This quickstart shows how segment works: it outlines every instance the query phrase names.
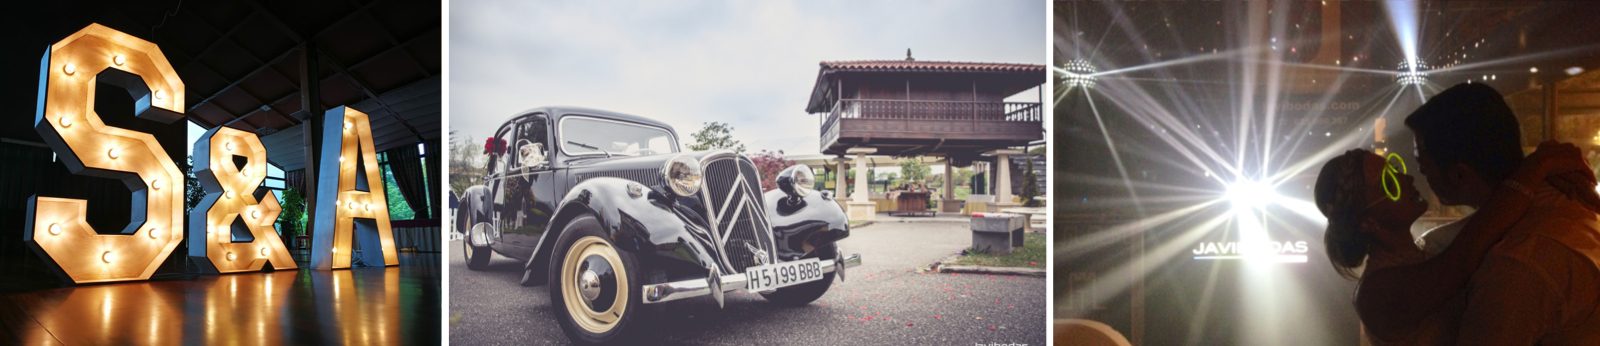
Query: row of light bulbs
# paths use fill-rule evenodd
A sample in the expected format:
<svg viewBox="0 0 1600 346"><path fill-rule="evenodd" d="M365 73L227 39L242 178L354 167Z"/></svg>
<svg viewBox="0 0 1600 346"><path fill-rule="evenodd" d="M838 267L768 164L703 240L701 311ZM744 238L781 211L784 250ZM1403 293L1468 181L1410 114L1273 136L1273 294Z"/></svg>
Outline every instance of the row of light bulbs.
<svg viewBox="0 0 1600 346"><path fill-rule="evenodd" d="M115 254L109 250L102 252L101 260L105 263L110 263L116 259ZM110 159L120 159L120 151L116 146L108 149L107 154ZM62 231L61 225L52 223L48 228L48 232L52 235L59 235ZM62 128L70 128L73 124L70 117L62 117L59 121ZM153 179L150 186L156 190L162 189L164 185L160 179ZM64 68L65 73L72 76L75 72L75 66L69 62ZM114 62L119 66L123 65L125 59L120 55L114 56ZM154 239L158 237L156 228L150 228L147 233L150 238ZM251 210L251 218L260 219L260 210ZM225 142L225 149L231 152L234 148L234 142ZM262 246L259 252L263 258L268 255L268 248ZM371 203L361 203L363 210L372 211ZM235 191L226 191L225 196L230 199L235 198ZM230 261L235 260L237 257L232 251L225 256ZM156 90L155 99L162 99L164 95L162 91ZM353 123L346 122L343 128L347 131L353 128ZM344 204L351 210L355 210L358 203ZM240 173L246 177L250 176L249 170L244 170ZM342 163L346 160L343 155L339 159ZM336 206L341 204L341 201L335 200ZM337 247L332 251L337 252Z"/></svg>
<svg viewBox="0 0 1600 346"><path fill-rule="evenodd" d="M102 253L101 259L105 263L110 263L115 259L115 255L112 250L107 250ZM48 231L52 236L58 235L62 232L62 228L59 224L53 223L48 226ZM147 235L152 239L158 239L158 232L157 228L153 227L147 230ZM265 250L263 247L263 255Z"/></svg>
<svg viewBox="0 0 1600 346"><path fill-rule="evenodd" d="M71 76L76 74L76 65L70 62L63 65L63 72L67 75ZM122 55L115 55L113 58L113 63L117 66L123 66L125 63L125 57ZM164 90L159 90L159 89L154 92L154 98L158 100L164 99L165 95ZM70 125L63 125L64 128Z"/></svg>
<svg viewBox="0 0 1600 346"><path fill-rule="evenodd" d="M358 205L362 205L363 209L367 211L372 211L372 205L370 202L366 203L343 203L339 200L336 200L335 203L336 206L344 205L351 210L356 210Z"/></svg>

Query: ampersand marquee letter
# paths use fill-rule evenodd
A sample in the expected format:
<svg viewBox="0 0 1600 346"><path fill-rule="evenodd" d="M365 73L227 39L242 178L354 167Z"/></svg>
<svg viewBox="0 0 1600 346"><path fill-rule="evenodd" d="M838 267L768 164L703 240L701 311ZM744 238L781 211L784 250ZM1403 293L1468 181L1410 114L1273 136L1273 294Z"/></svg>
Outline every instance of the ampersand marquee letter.
<svg viewBox="0 0 1600 346"><path fill-rule="evenodd" d="M35 129L72 173L122 180L132 192L132 212L129 225L118 235L99 235L86 221L87 200L32 196L29 201L23 240L63 279L77 283L146 280L183 240L184 176L151 134L107 126L94 111L94 94L98 80L126 88L135 101L135 116L168 124L182 118L184 84L155 44L95 23L48 47L42 60Z"/></svg>
<svg viewBox="0 0 1600 346"><path fill-rule="evenodd" d="M297 265L272 226L282 209L276 198L269 190L258 202L253 194L266 176L266 149L256 134L220 126L208 131L195 143L193 157L206 159L194 161L194 172L207 194L195 207L190 216L190 226L205 226L205 236L194 236L189 239L189 257L207 273L228 273L260 270L269 260L275 269L296 269ZM249 232L251 239L246 242L234 239L236 232Z"/></svg>
<svg viewBox="0 0 1600 346"><path fill-rule="evenodd" d="M377 160L368 114L346 107L338 107L327 111L325 115L315 191L320 201L334 199L332 203L320 202L316 204L311 265L317 269L346 269L351 267L353 239L360 242L362 250L361 259L365 264L391 266L398 265L385 194Z"/></svg>

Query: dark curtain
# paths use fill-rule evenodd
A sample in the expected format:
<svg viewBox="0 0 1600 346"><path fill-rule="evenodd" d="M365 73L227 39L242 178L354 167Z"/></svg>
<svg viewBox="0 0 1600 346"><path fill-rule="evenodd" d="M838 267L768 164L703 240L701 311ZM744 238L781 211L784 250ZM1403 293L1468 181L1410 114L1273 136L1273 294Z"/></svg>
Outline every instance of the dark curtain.
<svg viewBox="0 0 1600 346"><path fill-rule="evenodd" d="M306 196L310 194L306 184L306 177L304 169L285 172L285 184L286 188L291 188L299 192L302 196Z"/></svg>
<svg viewBox="0 0 1600 346"><path fill-rule="evenodd" d="M426 176L427 180L426 185L429 192L429 214L433 219L441 218L442 213L440 208L441 194L443 188L444 177L441 170L442 163L447 155L442 149L440 139L434 139L425 142L425 152Z"/></svg>
<svg viewBox="0 0 1600 346"><path fill-rule="evenodd" d="M406 201L408 206L416 213L416 218L421 219L431 218L428 212L427 191L423 175L423 165L416 145L403 145L385 152L390 170L393 174L396 184Z"/></svg>

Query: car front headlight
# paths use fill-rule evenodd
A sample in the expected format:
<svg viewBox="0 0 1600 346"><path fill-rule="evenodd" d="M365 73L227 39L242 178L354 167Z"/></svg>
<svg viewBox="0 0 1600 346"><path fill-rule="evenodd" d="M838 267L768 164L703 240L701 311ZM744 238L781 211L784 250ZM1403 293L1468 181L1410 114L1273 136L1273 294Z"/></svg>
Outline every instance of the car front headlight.
<svg viewBox="0 0 1600 346"><path fill-rule="evenodd" d="M679 196L687 197L698 193L703 183L702 168L700 162L694 157L687 155L679 155L667 161L662 170L669 189Z"/></svg>
<svg viewBox="0 0 1600 346"><path fill-rule="evenodd" d="M814 174L809 166L802 164L797 164L786 169L778 174L776 181L779 188L785 193L791 196L798 197L804 197L808 195L814 185Z"/></svg>

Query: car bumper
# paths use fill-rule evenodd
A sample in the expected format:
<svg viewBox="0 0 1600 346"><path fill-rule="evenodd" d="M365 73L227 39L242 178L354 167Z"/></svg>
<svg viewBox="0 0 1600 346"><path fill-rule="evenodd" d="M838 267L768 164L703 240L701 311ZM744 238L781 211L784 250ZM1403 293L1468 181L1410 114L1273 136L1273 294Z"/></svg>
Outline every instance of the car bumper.
<svg viewBox="0 0 1600 346"><path fill-rule="evenodd" d="M675 282L647 285L643 286L643 303L650 304L710 295L715 297L720 306L723 300L722 293L732 291L746 289L748 280L746 275L742 273L723 276L715 274L715 270L705 279L686 280ZM854 254L847 257L840 257L833 259L820 260L821 270L825 273L839 273L838 277L840 281L844 281L843 269L861 265L861 259L860 254Z"/></svg>

